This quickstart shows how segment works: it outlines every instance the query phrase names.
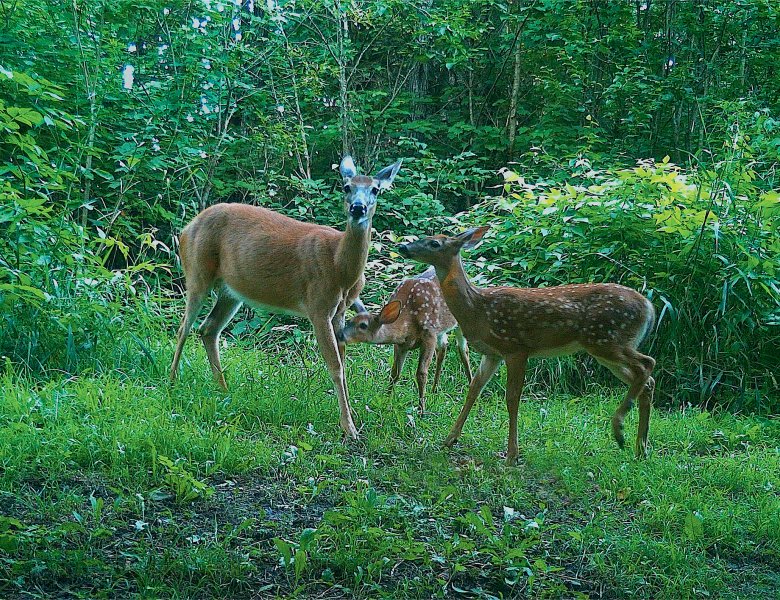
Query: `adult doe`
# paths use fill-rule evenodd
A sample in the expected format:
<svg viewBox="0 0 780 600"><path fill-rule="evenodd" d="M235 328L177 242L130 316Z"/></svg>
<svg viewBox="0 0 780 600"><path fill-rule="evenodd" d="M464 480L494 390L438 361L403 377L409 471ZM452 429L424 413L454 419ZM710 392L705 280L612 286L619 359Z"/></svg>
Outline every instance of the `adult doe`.
<svg viewBox="0 0 780 600"><path fill-rule="evenodd" d="M430 268L418 276L404 280L396 289L388 301L378 314L359 313L350 320L338 335L347 344L361 342L376 344L393 344L394 356L391 372L390 391L394 387L401 374L404 363L410 350L421 348L416 375L419 400L418 412L422 415L425 409L425 391L430 363L436 354L436 364L432 392L436 391L448 345L448 332L456 328L457 322L445 303L434 269ZM458 352L469 381L472 377L467 344L460 330L456 330Z"/></svg>
<svg viewBox="0 0 780 600"><path fill-rule="evenodd" d="M465 404L443 445L450 447L457 441L473 404L503 360L507 365L506 403L509 414L509 431L506 463L515 464L517 457L517 412L528 358L538 356L561 356L584 350L629 386L628 394L613 415L612 430L619 447L624 447L623 421L634 400L639 399L639 423L635 449L637 456L646 456L650 410L655 382L651 375L655 365L654 359L637 351L637 346L655 324L655 314L652 304L637 291L615 284L582 284L545 288L475 287L466 276L460 258L460 249L474 246L489 228L480 226L453 237L438 235L402 245L399 252L404 256L434 266L447 304L471 347L484 354L478 370L471 382Z"/></svg>
<svg viewBox="0 0 780 600"><path fill-rule="evenodd" d="M171 380L175 379L185 340L211 289L216 289L216 302L199 330L215 378L222 389L227 389L220 362L218 341L221 332L242 304L306 316L311 321L320 351L324 358L337 393L340 411L340 426L348 437L357 438L357 432L351 414L344 372L344 344L337 341L335 332L343 328L345 308L353 304L362 310L359 294L364 284L364 272L370 240L372 219L380 192L390 187L400 168L400 161L379 171L374 177L358 175L352 158L346 155L340 163L347 223L344 233L329 227L298 221L264 208L240 204L217 204L199 213L183 231L180 238L180 256L186 283L186 308L178 333L178 340L171 368Z"/></svg>

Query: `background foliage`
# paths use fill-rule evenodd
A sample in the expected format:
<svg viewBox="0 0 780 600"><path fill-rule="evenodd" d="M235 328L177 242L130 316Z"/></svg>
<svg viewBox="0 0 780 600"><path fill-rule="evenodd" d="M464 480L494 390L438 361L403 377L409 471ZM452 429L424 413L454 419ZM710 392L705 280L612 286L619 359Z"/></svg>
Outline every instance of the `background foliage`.
<svg viewBox="0 0 780 600"><path fill-rule="evenodd" d="M405 165L396 189L381 199L366 298L379 303L403 274L416 270L390 252L398 238L483 223L494 229L469 268L483 282L542 285L579 281L621 281L651 296L661 319L652 347L667 400L699 403L728 402L741 409L778 410L778 325L780 109L780 7L770 0L657 0L395 1L115 1L3 0L0 9L0 352L37 374L104 369L96 348L112 348L122 336L143 352L162 329L173 331L180 306L175 233L200 209L219 200L259 203L308 220L340 226L339 184L330 166L348 151L367 172L402 157ZM572 385L590 377L589 363L571 363L563 371ZM250 333L264 320L246 315L233 326L235 335Z"/></svg>

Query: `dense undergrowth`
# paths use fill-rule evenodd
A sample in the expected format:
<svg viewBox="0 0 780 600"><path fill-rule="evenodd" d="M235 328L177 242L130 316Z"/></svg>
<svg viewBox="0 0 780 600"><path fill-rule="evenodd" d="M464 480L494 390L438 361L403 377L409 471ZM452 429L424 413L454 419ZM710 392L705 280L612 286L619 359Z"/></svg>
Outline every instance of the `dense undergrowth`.
<svg viewBox="0 0 780 600"><path fill-rule="evenodd" d="M78 2L20 1L0 5L0 355L31 377L85 374L120 337L144 354L145 330L174 331L181 308L180 272L176 259L178 231L202 208L219 200L260 204L307 221L343 226L340 185L331 166L348 150L365 171L403 158L395 190L382 195L364 299L376 305L414 267L392 254L398 239L483 224L493 227L481 250L469 257L469 270L479 281L515 285L548 285L580 281L619 281L638 288L654 301L660 320L649 349L658 360L663 404L728 407L765 414L778 411L778 384L773 371L780 357L778 264L780 132L777 101L778 8L766 0L750 2L643 3L543 2L322 2ZM245 316L232 325L234 335L253 334L290 321ZM557 368L573 392L591 375L589 362Z"/></svg>

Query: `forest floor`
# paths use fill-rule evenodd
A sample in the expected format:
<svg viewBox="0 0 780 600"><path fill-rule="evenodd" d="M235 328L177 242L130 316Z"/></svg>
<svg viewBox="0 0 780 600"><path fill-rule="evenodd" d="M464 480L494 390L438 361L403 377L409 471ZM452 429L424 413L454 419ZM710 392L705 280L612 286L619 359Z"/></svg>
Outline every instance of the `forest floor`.
<svg viewBox="0 0 780 600"><path fill-rule="evenodd" d="M324 366L312 347L304 344L264 353L230 343L224 353L230 392L222 393L213 383L200 344L190 340L179 381L170 386L165 375L172 348L169 340L154 348L129 346L105 361L124 368L96 368L94 373L35 382L6 365L0 401L0 598L116 598L409 597L770 598L780 591L780 421L690 410L654 409L650 426L651 456L637 461L631 449L619 450L609 435L609 420L623 390L594 387L587 397L545 396L544 387L532 384L524 395L519 420L521 460L516 468L504 465L507 428L502 376L491 382L472 412L459 444L451 451L439 447L461 406L467 382L453 351L448 358L439 392L429 395L427 415L417 417L412 358L393 398L387 396L389 349L350 347L347 376L361 440L345 444L339 432L337 403ZM626 421L627 440L636 434L636 411Z"/></svg>

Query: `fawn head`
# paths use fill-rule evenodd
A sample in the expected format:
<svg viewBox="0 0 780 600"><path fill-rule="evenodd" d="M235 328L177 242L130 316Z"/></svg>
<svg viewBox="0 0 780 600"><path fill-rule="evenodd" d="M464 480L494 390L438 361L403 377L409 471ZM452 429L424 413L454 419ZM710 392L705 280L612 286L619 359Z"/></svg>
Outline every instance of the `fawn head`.
<svg viewBox="0 0 780 600"><path fill-rule="evenodd" d="M381 311L375 315L367 312L358 314L346 323L343 329L337 333L337 337L340 341L348 344L362 342L372 342L378 331L384 325L388 325L395 322L400 315L402 307L401 301L393 300L383 307Z"/></svg>
<svg viewBox="0 0 780 600"><path fill-rule="evenodd" d="M351 223L356 225L365 226L369 223L375 211L377 198L380 192L390 187L400 168L401 160L382 169L373 177L358 174L352 158L348 155L342 159L339 169L343 180L343 190L345 194L345 210Z"/></svg>
<svg viewBox="0 0 780 600"><path fill-rule="evenodd" d="M456 236L449 237L441 234L424 238L408 243L399 246L399 252L402 256L440 268L447 269L463 247L467 249L475 246L489 229L488 227L477 227L468 230Z"/></svg>

